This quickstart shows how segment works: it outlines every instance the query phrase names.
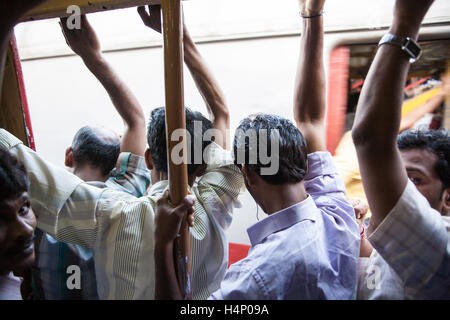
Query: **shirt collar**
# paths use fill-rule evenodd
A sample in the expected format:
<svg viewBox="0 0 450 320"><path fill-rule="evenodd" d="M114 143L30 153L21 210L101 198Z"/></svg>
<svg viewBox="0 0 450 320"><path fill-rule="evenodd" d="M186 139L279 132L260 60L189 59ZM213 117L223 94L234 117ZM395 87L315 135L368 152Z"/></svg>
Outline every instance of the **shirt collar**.
<svg viewBox="0 0 450 320"><path fill-rule="evenodd" d="M156 183L152 185L150 189L148 190L147 194L151 196L152 195L160 194L163 193L168 186L169 183L168 180L161 180ZM188 191L192 193L192 189L189 185L188 187ZM194 185L195 187L195 184Z"/></svg>
<svg viewBox="0 0 450 320"><path fill-rule="evenodd" d="M168 184L168 180L161 180L151 186L147 193L149 195L153 195L161 193L163 193L166 188L167 188Z"/></svg>
<svg viewBox="0 0 450 320"><path fill-rule="evenodd" d="M271 215L247 229L252 247L260 243L270 235L279 231L290 227L303 220L309 220L316 221L317 219L318 210L311 196L308 196L305 200Z"/></svg>

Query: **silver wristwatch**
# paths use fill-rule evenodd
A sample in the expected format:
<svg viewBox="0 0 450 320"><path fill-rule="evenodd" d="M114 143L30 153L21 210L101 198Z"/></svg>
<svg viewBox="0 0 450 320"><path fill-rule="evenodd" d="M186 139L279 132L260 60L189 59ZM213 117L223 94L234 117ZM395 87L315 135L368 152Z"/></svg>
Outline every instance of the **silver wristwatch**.
<svg viewBox="0 0 450 320"><path fill-rule="evenodd" d="M398 46L406 53L410 56L410 63L416 62L420 57L422 53L422 49L414 40L409 37L404 38L393 34L387 33L380 41L378 46L385 44L390 44Z"/></svg>

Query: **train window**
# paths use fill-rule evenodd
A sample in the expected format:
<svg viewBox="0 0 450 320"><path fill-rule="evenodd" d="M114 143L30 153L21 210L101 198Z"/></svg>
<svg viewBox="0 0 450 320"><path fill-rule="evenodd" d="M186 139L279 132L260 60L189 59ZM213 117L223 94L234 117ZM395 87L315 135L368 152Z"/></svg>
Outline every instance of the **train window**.
<svg viewBox="0 0 450 320"><path fill-rule="evenodd" d="M443 82L450 86L450 40L420 41L423 51L423 55L416 63L412 64L405 85L401 130L409 128L450 128L450 106L442 93ZM328 103L329 107L328 124L329 128L328 137L328 147L333 153L344 134L350 131L352 127L357 104L364 81L377 50L377 44L359 44L339 47L332 52L330 60L329 91Z"/></svg>

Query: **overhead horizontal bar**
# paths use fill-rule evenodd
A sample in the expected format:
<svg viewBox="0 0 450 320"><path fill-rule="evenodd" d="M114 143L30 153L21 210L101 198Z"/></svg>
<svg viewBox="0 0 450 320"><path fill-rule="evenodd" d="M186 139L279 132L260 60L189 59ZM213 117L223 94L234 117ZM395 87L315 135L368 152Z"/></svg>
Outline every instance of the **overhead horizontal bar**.
<svg viewBox="0 0 450 320"><path fill-rule="evenodd" d="M71 15L71 13L67 13L68 7L75 5L80 7L83 14L106 11L109 10L120 9L141 6L151 4L160 4L162 0L88 0L49 0L41 6L29 12L22 21L30 21L53 18L64 17Z"/></svg>

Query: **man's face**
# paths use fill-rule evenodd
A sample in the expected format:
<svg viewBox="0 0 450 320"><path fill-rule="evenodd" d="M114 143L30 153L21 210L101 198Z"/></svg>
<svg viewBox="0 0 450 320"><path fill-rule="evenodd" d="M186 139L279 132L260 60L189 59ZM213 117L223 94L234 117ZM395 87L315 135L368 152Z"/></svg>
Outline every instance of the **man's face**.
<svg viewBox="0 0 450 320"><path fill-rule="evenodd" d="M24 192L18 197L4 200L0 202L0 273L5 273L14 270L21 269L28 266L34 262L34 253L33 236L36 225L36 219L30 207L30 200L28 193Z"/></svg>
<svg viewBox="0 0 450 320"><path fill-rule="evenodd" d="M423 149L411 149L409 150L401 150L401 155L409 178L415 185L419 191L427 199L431 206L433 208L442 213L443 213L443 205L445 200L443 198L443 184L438 176L434 167L438 160L438 156L431 152Z"/></svg>

